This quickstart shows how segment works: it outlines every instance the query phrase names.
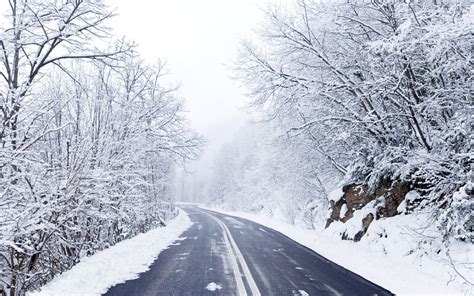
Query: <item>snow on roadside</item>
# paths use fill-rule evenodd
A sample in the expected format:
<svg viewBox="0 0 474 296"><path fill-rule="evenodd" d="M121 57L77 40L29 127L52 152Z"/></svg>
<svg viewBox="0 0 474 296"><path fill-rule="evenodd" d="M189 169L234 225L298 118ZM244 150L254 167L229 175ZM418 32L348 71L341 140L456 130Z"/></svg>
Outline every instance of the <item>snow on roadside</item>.
<svg viewBox="0 0 474 296"><path fill-rule="evenodd" d="M57 296L80 295L100 295L106 292L110 287L128 280L138 278L138 274L147 271L149 267L158 256L162 250L166 248L182 234L187 229L193 224L187 215L183 210L179 210L178 216L168 222L166 227L157 228L123 241L109 248L99 252L89 257L84 258L70 270L63 273L57 276L49 283L44 286L38 291L27 293L28 296Z"/></svg>
<svg viewBox="0 0 474 296"><path fill-rule="evenodd" d="M389 290L398 295L416 294L445 295L471 295L472 286L457 279L452 268L443 256L412 254L411 250L416 248L412 234L400 229L408 224L417 224L416 217L402 216L393 217L382 222L370 226L368 234L359 242L343 241L337 233L337 226L326 230L307 230L277 220L267 216L238 212L229 212L218 209L201 206L203 208L230 215L247 219L273 229L283 234L334 262ZM453 244L451 256L455 256L459 260L472 268L473 256L473 245L465 244ZM381 230L388 238L379 239Z"/></svg>

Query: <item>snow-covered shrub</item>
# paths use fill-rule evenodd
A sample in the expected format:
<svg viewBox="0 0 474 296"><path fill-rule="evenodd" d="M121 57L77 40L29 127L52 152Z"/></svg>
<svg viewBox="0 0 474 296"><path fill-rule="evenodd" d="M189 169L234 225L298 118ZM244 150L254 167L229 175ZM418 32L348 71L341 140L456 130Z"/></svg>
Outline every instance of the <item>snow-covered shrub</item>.
<svg viewBox="0 0 474 296"><path fill-rule="evenodd" d="M452 235L456 239L463 241L469 241L474 244L474 211L473 186L471 182L469 182L453 194L451 204L446 208L441 210L439 227L446 240Z"/></svg>

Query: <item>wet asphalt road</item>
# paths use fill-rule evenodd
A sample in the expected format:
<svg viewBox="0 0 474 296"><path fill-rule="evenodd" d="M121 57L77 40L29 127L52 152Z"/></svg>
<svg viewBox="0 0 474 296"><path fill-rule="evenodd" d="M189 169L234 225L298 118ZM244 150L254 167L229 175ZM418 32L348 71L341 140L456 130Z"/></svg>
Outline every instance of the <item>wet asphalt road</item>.
<svg viewBox="0 0 474 296"><path fill-rule="evenodd" d="M130 280L112 287L105 295L135 295L139 296L156 295L292 295L392 295L389 291L339 266L278 232L248 220L201 209L193 206L185 206L184 209L194 223L172 246L162 252L147 272L142 273L138 279Z"/></svg>

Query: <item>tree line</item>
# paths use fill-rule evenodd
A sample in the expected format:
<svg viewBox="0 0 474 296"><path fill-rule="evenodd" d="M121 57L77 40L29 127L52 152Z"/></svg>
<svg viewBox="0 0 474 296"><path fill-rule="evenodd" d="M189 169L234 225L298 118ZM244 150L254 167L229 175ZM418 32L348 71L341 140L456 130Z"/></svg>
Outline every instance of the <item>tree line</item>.
<svg viewBox="0 0 474 296"><path fill-rule="evenodd" d="M176 213L171 201L175 166L198 156L202 140L189 126L183 112L183 101L176 93L176 88L163 82L166 68L164 63L148 64L141 59L133 43L114 39L106 22L114 15L102 1L75 0L71 1L37 1L11 0L1 22L0 37L0 282L0 290L13 296L38 288L57 274L70 268L84 256L106 248L122 240L155 227L165 225Z"/></svg>
<svg viewBox="0 0 474 296"><path fill-rule="evenodd" d="M274 5L265 10L266 20L258 30L258 39L244 42L239 59L235 64L233 74L247 90L249 110L255 112L265 125L274 127L272 149L281 147L273 162L286 162L289 154L307 185L285 175L284 171L271 170L266 176L279 176L286 180L275 184L293 184L300 190L287 195L287 201L278 208L296 207L301 211L306 211L299 202L291 203L305 195L303 204L318 201L327 204L326 190L339 181L368 185L369 190L375 191L383 180L404 182L421 194L415 205L418 210L429 211L447 240L453 237L465 241L472 241L473 233L471 166L470 138L472 126L472 47L473 11L468 1L323 1L299 0L285 9ZM211 186L215 203L225 203L232 195L219 190L219 181ZM253 193L253 197L239 203L235 199L232 206L237 207L250 199L253 204L269 195ZM252 185L233 186L235 192L240 192ZM313 193L312 198L306 193L310 188ZM245 173L250 176L256 170Z"/></svg>

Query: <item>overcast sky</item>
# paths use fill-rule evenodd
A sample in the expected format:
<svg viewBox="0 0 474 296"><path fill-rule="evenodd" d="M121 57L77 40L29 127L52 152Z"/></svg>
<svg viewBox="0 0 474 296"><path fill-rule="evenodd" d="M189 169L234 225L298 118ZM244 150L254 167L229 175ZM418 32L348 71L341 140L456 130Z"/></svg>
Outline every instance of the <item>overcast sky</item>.
<svg viewBox="0 0 474 296"><path fill-rule="evenodd" d="M245 100L237 83L229 78L228 67L236 58L241 40L250 38L255 27L262 21L262 9L269 0L134 0L108 0L111 6L116 7L118 15L112 25L119 33L137 42L141 53L147 60L165 59L174 81L181 83L180 92L185 99L192 126L208 140L208 145L200 165L205 171L209 166L214 154L221 144L228 142L245 119L245 112L239 110Z"/></svg>

